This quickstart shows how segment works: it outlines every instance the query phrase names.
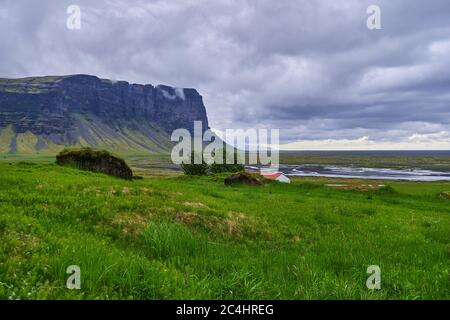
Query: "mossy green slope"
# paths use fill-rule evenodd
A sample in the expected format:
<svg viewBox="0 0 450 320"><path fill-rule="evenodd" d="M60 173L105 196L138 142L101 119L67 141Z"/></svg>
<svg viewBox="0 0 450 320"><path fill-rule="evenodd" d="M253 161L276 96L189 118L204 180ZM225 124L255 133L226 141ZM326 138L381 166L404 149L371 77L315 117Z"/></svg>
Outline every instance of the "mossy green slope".
<svg viewBox="0 0 450 320"><path fill-rule="evenodd" d="M75 115L74 118L77 121L80 128L80 133L75 140L71 139L64 142L58 142L52 141L52 137L44 135L36 135L29 131L22 133L16 133L11 126L0 130L0 154L56 154L67 147L92 147L100 149L105 149L120 154L167 153L171 147L170 136L154 124L135 120L123 125L118 124L110 125L96 121L82 115ZM142 134L147 131L148 135Z"/></svg>
<svg viewBox="0 0 450 320"><path fill-rule="evenodd" d="M12 128L12 125L0 130L0 154L6 154L10 152L11 148L11 144L14 138L15 138L15 134Z"/></svg>

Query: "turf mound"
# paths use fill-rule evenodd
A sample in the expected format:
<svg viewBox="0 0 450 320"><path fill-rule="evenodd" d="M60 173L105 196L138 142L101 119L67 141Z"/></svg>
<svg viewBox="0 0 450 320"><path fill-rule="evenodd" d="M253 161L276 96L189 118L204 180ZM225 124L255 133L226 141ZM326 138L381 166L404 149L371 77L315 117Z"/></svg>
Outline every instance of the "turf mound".
<svg viewBox="0 0 450 320"><path fill-rule="evenodd" d="M84 148L80 149L65 149L56 156L56 163L60 165L73 167L84 170L103 173L125 179L130 180L134 177L132 171L123 159L117 157L104 150L96 150L89 148Z"/></svg>
<svg viewBox="0 0 450 320"><path fill-rule="evenodd" d="M258 179L256 176L246 172L241 172L234 174L226 178L225 177L224 184L228 186L237 184L256 185L261 185L263 184L262 180Z"/></svg>

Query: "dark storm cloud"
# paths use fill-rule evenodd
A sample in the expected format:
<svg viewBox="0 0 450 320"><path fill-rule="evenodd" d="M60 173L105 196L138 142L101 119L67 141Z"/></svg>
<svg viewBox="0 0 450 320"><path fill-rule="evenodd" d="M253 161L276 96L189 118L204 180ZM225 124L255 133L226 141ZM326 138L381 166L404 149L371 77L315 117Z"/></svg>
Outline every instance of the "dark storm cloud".
<svg viewBox="0 0 450 320"><path fill-rule="evenodd" d="M7 1L0 2L0 77L12 77L54 74L87 73L108 78L155 84L163 83L181 87L196 87L204 96L212 127L222 129L229 127L266 127L281 128L283 142L299 140L356 139L367 137L376 142L434 139L447 139L450 128L450 5L448 0L415 1L361 0L247 1L243 0L131 1L110 0L96 1ZM71 4L80 5L82 12L82 30L73 31L66 28L66 7ZM366 27L366 9L371 3L381 6L382 30L369 31Z"/></svg>

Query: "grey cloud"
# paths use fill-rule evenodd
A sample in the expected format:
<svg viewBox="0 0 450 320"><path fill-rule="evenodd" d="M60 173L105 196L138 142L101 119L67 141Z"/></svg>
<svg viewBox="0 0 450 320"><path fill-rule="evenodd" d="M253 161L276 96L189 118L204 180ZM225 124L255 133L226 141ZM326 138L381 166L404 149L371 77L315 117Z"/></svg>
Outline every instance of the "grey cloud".
<svg viewBox="0 0 450 320"><path fill-rule="evenodd" d="M303 139L319 140L332 138L355 139L368 136L372 139L396 141L413 135L445 131L450 132L450 16L449 0L414 1L364 0L290 0L283 1L251 0L126 1L118 0L88 1L7 1L0 2L0 77L12 77L54 74L87 73L106 78L142 83L169 84L178 87L195 87L203 94L212 126L219 129L238 127L267 127L282 128L282 141L287 142ZM366 7L373 2L381 6L383 30L371 31L366 28ZM79 4L82 10L82 30L72 32L66 28L66 7L71 4Z"/></svg>

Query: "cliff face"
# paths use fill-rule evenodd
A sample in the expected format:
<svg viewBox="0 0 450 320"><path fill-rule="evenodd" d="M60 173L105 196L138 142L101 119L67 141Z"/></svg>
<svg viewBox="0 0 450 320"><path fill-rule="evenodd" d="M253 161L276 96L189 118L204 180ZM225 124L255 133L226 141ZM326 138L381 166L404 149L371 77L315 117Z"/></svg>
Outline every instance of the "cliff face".
<svg viewBox="0 0 450 320"><path fill-rule="evenodd" d="M202 121L204 130L209 127L205 108L201 95L194 89L180 89L167 86L158 86L133 84L123 81L116 82L87 75L73 75L71 76L41 77L14 79L0 79L0 152L18 153L55 152L65 146L83 146L100 147L119 152L162 151L170 149L170 134L175 128L186 128L192 132L194 121Z"/></svg>

